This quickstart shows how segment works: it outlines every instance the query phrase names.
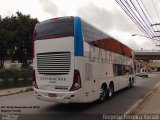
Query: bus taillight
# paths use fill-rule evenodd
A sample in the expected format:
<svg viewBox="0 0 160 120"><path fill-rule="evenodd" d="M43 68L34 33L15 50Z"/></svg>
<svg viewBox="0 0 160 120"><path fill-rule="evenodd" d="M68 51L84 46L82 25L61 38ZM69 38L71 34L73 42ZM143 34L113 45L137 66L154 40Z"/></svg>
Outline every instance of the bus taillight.
<svg viewBox="0 0 160 120"><path fill-rule="evenodd" d="M33 70L33 74L32 78L33 80L33 84L32 84L34 88L37 88L38 89L37 83L36 83L35 70Z"/></svg>
<svg viewBox="0 0 160 120"><path fill-rule="evenodd" d="M79 89L80 87L81 89L81 79L80 75L79 70L74 70L74 74L72 88L71 86L70 91L74 91Z"/></svg>

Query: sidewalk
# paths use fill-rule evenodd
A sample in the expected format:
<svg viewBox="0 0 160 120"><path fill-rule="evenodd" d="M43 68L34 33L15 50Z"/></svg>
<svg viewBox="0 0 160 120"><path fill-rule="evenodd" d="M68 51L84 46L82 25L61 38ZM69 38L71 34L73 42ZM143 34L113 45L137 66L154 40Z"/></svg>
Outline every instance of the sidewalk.
<svg viewBox="0 0 160 120"><path fill-rule="evenodd" d="M28 86L26 87L22 87L14 88L4 89L0 90L0 97L3 96L11 95L24 92L30 91L34 90L32 88L32 86Z"/></svg>
<svg viewBox="0 0 160 120"><path fill-rule="evenodd" d="M160 81L149 93L145 95L145 97L134 104L125 114L155 114L159 115L160 113Z"/></svg>
<svg viewBox="0 0 160 120"><path fill-rule="evenodd" d="M160 83L158 83L154 89L149 93L147 99L146 97L146 101L145 99L143 103L142 101L142 103L139 107L136 112L138 114L160 114Z"/></svg>

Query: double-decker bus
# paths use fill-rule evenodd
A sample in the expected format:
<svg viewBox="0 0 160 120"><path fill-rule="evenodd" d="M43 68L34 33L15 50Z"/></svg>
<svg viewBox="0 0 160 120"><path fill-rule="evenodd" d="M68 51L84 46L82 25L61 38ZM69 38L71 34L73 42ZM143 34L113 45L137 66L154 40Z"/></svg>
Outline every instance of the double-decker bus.
<svg viewBox="0 0 160 120"><path fill-rule="evenodd" d="M33 83L35 95L38 99L46 101L64 103L83 103L92 102L97 100L101 102L106 98L111 98L113 95L113 93L125 87L129 86L132 87L135 81L134 66L134 56L133 52L130 48L91 25L79 17L62 17L46 20L38 23L35 27L33 38L33 58L34 66Z"/></svg>

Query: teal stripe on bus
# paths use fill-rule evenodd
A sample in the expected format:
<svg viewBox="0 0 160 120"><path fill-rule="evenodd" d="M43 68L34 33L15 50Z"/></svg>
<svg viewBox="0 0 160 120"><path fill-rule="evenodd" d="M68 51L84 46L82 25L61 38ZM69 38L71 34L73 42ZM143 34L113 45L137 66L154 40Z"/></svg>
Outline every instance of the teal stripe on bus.
<svg viewBox="0 0 160 120"><path fill-rule="evenodd" d="M74 17L74 56L83 56L83 44L82 29L81 18L79 17Z"/></svg>

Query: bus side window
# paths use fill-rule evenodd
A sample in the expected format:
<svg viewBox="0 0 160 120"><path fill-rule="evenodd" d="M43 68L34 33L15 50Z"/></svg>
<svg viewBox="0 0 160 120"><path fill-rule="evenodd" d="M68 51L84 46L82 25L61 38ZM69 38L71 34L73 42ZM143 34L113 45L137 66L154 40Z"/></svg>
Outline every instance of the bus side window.
<svg viewBox="0 0 160 120"><path fill-rule="evenodd" d="M116 76L117 76L117 68L116 64L113 64L113 75Z"/></svg>

